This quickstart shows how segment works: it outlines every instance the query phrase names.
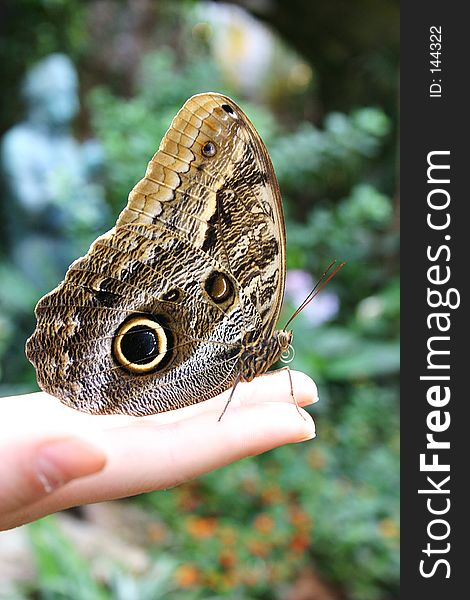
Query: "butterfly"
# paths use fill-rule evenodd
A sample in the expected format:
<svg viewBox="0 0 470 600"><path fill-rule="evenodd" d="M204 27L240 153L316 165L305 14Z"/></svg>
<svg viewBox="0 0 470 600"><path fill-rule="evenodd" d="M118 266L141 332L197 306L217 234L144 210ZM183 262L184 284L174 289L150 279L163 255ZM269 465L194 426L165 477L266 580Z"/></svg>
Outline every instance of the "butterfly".
<svg viewBox="0 0 470 600"><path fill-rule="evenodd" d="M69 406L93 414L121 413L138 416L163 412L206 400L243 381L249 381L268 370L290 346L292 332L275 329L283 297L285 278L285 227L280 191L268 151L248 117L229 97L215 93L202 93L189 98L177 114L147 168L144 178L135 185L114 227L94 241L86 255L71 264L62 283L39 301L35 310L38 325L26 345L26 355L36 368L39 386Z"/></svg>

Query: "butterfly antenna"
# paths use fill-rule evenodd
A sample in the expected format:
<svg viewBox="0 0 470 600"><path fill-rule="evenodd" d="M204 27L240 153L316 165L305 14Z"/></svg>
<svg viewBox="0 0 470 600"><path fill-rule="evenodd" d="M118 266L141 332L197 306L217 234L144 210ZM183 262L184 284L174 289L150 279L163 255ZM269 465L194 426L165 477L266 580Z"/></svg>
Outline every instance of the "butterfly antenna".
<svg viewBox="0 0 470 600"><path fill-rule="evenodd" d="M334 271L330 273L331 270L336 263L335 259L328 267L321 276L318 281L301 304L294 313L289 319L283 329L285 331L294 318L316 297L321 290L339 271L345 264L345 262L343 262L336 267Z"/></svg>

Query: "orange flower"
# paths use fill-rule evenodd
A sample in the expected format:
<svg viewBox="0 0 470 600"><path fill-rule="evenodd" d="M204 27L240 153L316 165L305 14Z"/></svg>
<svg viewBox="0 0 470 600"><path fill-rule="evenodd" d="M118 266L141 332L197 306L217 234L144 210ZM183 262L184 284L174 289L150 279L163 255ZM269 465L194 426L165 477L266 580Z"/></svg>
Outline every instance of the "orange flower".
<svg viewBox="0 0 470 600"><path fill-rule="evenodd" d="M274 522L272 518L268 515L264 513L261 513L255 518L254 523L254 527L259 531L263 533L268 533L272 530L274 526Z"/></svg>
<svg viewBox="0 0 470 600"><path fill-rule="evenodd" d="M194 537L200 539L205 539L209 538L213 535L217 525L217 521L213 518L203 517L197 517L188 519L186 527L189 534Z"/></svg>
<svg viewBox="0 0 470 600"><path fill-rule="evenodd" d="M296 533L291 539L290 544L289 542L289 547L293 552L298 553L303 553L309 548L310 544L310 538L307 534L303 533Z"/></svg>
<svg viewBox="0 0 470 600"><path fill-rule="evenodd" d="M200 574L196 566L190 563L187 563L177 568L174 576L177 583L180 587L187 588L193 587L199 583L200 579Z"/></svg>
<svg viewBox="0 0 470 600"><path fill-rule="evenodd" d="M201 503L196 491L188 487L184 487L179 489L178 500L178 504L180 508L183 512L190 512L196 510Z"/></svg>
<svg viewBox="0 0 470 600"><path fill-rule="evenodd" d="M220 552L219 558L219 562L222 567L227 570L233 568L237 561L237 557L234 551L229 549L225 549Z"/></svg>
<svg viewBox="0 0 470 600"><path fill-rule="evenodd" d="M168 536L168 531L165 526L161 523L153 522L148 525L147 532L149 540L154 543L160 543L166 540Z"/></svg>
<svg viewBox="0 0 470 600"><path fill-rule="evenodd" d="M256 556L262 557L266 557L269 553L271 549L271 545L265 541L257 539L253 539L248 542L248 548L251 553Z"/></svg>
<svg viewBox="0 0 470 600"><path fill-rule="evenodd" d="M309 515L304 510L299 507L294 505L290 507L289 511L290 513L290 519L295 528L300 529L305 529L311 526L311 520Z"/></svg>
<svg viewBox="0 0 470 600"><path fill-rule="evenodd" d="M283 493L281 489L276 485L271 485L263 490L261 494L262 501L266 504L270 504L279 503L283 498Z"/></svg>

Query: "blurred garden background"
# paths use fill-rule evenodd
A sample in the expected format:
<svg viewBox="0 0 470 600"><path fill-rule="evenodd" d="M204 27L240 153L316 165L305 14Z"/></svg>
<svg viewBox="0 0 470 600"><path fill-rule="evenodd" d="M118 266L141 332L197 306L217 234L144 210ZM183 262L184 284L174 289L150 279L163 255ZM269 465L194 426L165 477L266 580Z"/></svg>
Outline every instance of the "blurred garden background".
<svg viewBox="0 0 470 600"><path fill-rule="evenodd" d="M3 162L0 203L0 397L37 389L34 370L24 356L24 341L34 328L33 308L40 296L58 283L69 260L85 253L94 238L111 227L180 106L194 93L217 90L234 98L253 121L269 149L280 184L286 214L288 271L283 324L334 257L348 264L293 323L296 358L290 367L305 371L317 381L321 401L312 409L318 429L315 441L281 448L223 469L175 489L50 517L20 529L21 540L0 534L0 597L64 599L301 600L394 600L398 598L399 556L399 441L398 416L399 334L397 121L398 117L398 0L317 1L243 0L233 3L187 0L5 0L0 6L0 132ZM44 156L36 158L34 142L16 161L10 161L12 133L37 114L34 102L52 84L36 70L37 94L26 74L42 59L58 52L69 57L79 76L70 80L80 99L61 120L71 125L71 172L35 173ZM31 274L27 266L48 253L58 259L35 267ZM34 198L38 180L43 180L46 200ZM52 143L51 172L57 159Z"/></svg>

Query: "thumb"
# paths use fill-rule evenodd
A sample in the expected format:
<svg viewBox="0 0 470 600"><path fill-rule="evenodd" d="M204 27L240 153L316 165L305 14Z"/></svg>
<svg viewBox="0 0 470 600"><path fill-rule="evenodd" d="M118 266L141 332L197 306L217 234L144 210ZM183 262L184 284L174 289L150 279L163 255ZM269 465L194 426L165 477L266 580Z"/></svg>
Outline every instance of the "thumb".
<svg viewBox="0 0 470 600"><path fill-rule="evenodd" d="M26 440L22 442L17 441L2 446L0 453L2 458L0 462L0 530L2 523L2 515L6 513L26 506L44 497L73 479L92 474L103 469L106 459L104 452L90 443L75 437L56 437L39 440Z"/></svg>

